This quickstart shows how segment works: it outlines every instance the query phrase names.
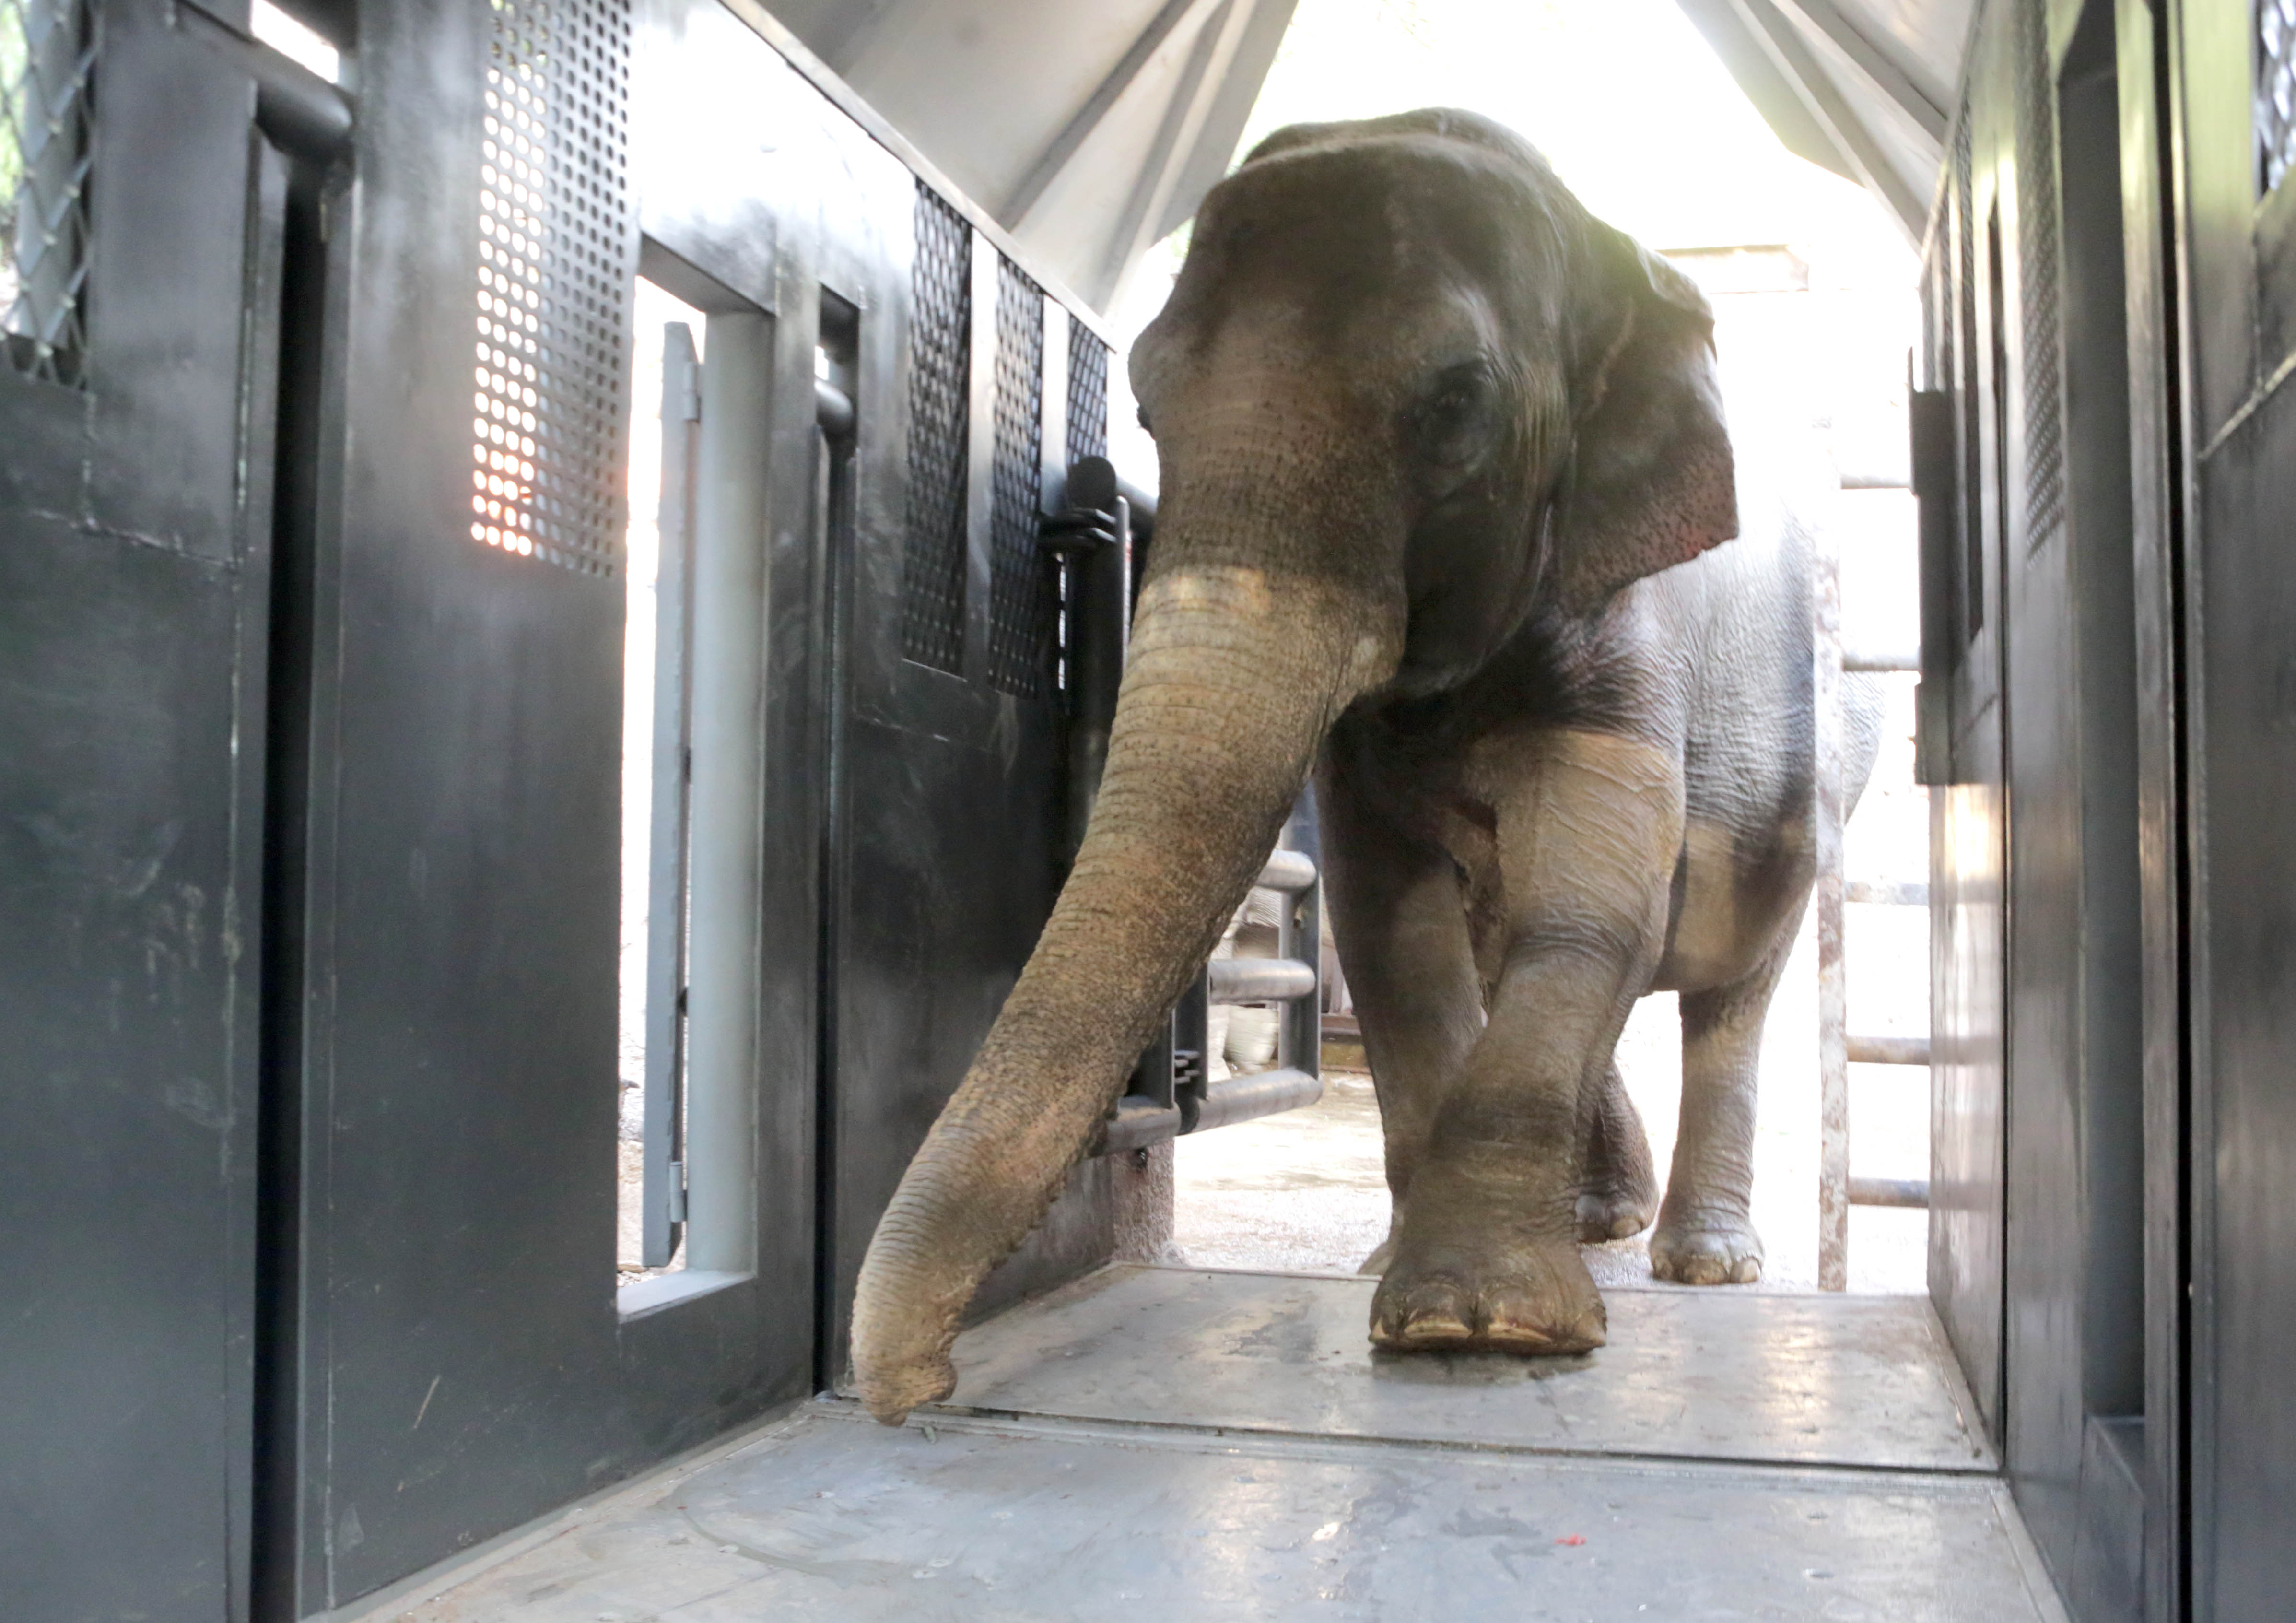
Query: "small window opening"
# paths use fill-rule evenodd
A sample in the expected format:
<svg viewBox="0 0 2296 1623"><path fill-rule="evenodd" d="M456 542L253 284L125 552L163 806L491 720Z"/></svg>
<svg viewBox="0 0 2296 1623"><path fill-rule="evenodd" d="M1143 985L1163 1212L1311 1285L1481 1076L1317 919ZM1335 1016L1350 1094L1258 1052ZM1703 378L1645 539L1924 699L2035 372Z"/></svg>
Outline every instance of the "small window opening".
<svg viewBox="0 0 2296 1623"><path fill-rule="evenodd" d="M688 762L685 649L691 628L689 480L699 415L699 367L706 344L707 317L657 284L640 277L634 299L636 356L630 398L624 682L619 988L617 1268L622 1283L685 1267L682 1200L685 1134L683 1061ZM660 1160L652 1179L663 1207L648 1243L648 1150Z"/></svg>

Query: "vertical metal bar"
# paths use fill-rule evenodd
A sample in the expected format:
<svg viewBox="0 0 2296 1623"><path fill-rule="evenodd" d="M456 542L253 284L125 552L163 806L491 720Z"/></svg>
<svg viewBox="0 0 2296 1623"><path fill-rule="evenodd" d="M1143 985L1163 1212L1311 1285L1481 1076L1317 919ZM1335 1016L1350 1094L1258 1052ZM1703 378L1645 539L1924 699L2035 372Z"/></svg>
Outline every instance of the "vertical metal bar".
<svg viewBox="0 0 2296 1623"><path fill-rule="evenodd" d="M757 1233L754 1196L759 978L767 490L774 353L771 317L743 311L709 316L696 480L693 588L688 973L686 1113L687 1265L695 1271L745 1273L753 1269Z"/></svg>
<svg viewBox="0 0 2296 1623"><path fill-rule="evenodd" d="M1284 831L1283 848L1307 855L1316 866L1316 881L1304 890L1285 896L1280 916L1276 956L1315 965L1321 979L1320 895L1322 887L1319 827L1312 788L1303 792ZM1321 985L1316 990L1282 1004L1279 1025L1278 1065L1320 1077Z"/></svg>
<svg viewBox="0 0 2296 1623"><path fill-rule="evenodd" d="M1112 513L1114 544L1079 548L1070 561L1071 631L1070 684L1068 842L1071 857L1081 846L1103 773L1128 649L1131 568L1130 508L1124 496L1115 494L1114 475L1104 460L1086 459L1070 474L1070 503Z"/></svg>
<svg viewBox="0 0 2296 1623"><path fill-rule="evenodd" d="M996 381L1000 249L969 225L964 233L970 248L970 330L964 613L964 640L960 672L970 683L985 684L989 680L993 580Z"/></svg>
<svg viewBox="0 0 2296 1623"><path fill-rule="evenodd" d="M680 322L664 327L661 483L655 603L656 646L650 843L644 1160L643 1265L657 1268L669 1264L681 1237L685 1208L683 1104L689 787L692 580L694 482L698 468L701 379L691 329Z"/></svg>
<svg viewBox="0 0 2296 1623"><path fill-rule="evenodd" d="M1846 1290L1849 1208L1849 1118L1844 926L1841 701L1842 661L1840 631L1840 578L1838 551L1829 530L1820 530L1814 562L1815 880L1819 962L1818 1028L1821 1134L1819 1193L1818 1275L1822 1291Z"/></svg>

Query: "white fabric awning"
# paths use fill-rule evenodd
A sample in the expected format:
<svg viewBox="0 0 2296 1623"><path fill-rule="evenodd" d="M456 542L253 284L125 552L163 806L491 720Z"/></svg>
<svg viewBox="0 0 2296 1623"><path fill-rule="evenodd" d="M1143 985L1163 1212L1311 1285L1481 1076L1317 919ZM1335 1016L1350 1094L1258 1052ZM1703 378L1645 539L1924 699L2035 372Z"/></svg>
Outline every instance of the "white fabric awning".
<svg viewBox="0 0 2296 1623"><path fill-rule="evenodd" d="M767 0L777 19L1074 292L1104 311L1126 273L1149 247L1185 222L1227 168L1294 9L1287 0ZM1916 242L1923 235L1950 125L1974 0L1677 0L1788 149L1869 189Z"/></svg>
<svg viewBox="0 0 2296 1623"><path fill-rule="evenodd" d="M1917 243L1923 234L1952 121L1974 0L1677 0L1781 140L1792 152L1866 186Z"/></svg>
<svg viewBox="0 0 2296 1623"><path fill-rule="evenodd" d="M775 17L1073 291L1103 310L1126 271L1147 249L1192 216L1205 192L1225 174L1293 10L1294 0L768 0Z"/></svg>

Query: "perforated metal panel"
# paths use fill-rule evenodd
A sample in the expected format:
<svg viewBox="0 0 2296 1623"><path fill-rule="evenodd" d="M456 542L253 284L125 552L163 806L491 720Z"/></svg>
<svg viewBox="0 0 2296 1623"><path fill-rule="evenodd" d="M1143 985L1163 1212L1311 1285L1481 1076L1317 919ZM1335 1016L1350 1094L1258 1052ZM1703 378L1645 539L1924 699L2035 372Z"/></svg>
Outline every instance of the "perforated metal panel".
<svg viewBox="0 0 2296 1623"><path fill-rule="evenodd" d="M2057 531L2064 515L2065 487L2062 418L2058 193L2055 103L2041 0L2026 0L2018 11L2020 61L2017 102L2019 275L2021 296L2021 379L2023 387L2025 541L2029 547L2040 545Z"/></svg>
<svg viewBox="0 0 2296 1623"><path fill-rule="evenodd" d="M77 382L84 344L82 291L87 269L86 189L91 151L91 96L97 29L89 8L79 0L0 0L0 365L52 382Z"/></svg>
<svg viewBox="0 0 2296 1623"><path fill-rule="evenodd" d="M1066 460L1070 465L1084 456L1105 456L1107 447L1107 391L1110 348L1071 314L1069 324L1069 370L1066 407Z"/></svg>
<svg viewBox="0 0 2296 1623"><path fill-rule="evenodd" d="M602 577L618 573L622 547L620 444L631 250L625 189L630 23L627 0L494 0L480 171L472 539L507 551Z"/></svg>
<svg viewBox="0 0 2296 1623"><path fill-rule="evenodd" d="M1026 273L999 256L992 500L991 591L988 672L992 685L1005 693L1031 697L1042 692L1052 667L1053 582L1037 541L1041 504L1041 434L1044 294Z"/></svg>
<svg viewBox="0 0 2296 1623"><path fill-rule="evenodd" d="M2275 189L2296 157L2296 0L2257 0L2256 84L2254 111L2262 191Z"/></svg>
<svg viewBox="0 0 2296 1623"><path fill-rule="evenodd" d="M920 180L916 190L909 391L908 501L903 589L903 652L911 660L952 673L962 669L964 611L971 316L971 229L962 216Z"/></svg>

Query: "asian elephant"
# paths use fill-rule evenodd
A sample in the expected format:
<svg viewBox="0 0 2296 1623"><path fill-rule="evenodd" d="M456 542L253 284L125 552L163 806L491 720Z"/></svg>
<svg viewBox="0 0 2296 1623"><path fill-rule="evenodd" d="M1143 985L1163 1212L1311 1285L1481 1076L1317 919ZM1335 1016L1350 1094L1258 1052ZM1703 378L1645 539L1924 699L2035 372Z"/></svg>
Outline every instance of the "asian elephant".
<svg viewBox="0 0 2296 1623"><path fill-rule="evenodd" d="M1661 1277L1702 1284L1758 1278L1763 1251L1748 1217L1757 1053L1764 1013L1812 881L1813 735L1809 533L1733 446L1719 403L1709 307L1685 277L1586 211L1529 144L1473 114L1434 111L1277 132L1207 197L1170 299L1135 347L1130 374L1160 457L1160 507L1101 791L1070 879L978 1058L906 1173L866 1254L853 1316L854 1367L865 1404L887 1423L952 1389L951 1343L974 1289L1046 1211L1163 1014L1222 933L1311 770L1318 799L1337 942L1375 1076L1395 1215L1370 1320L1376 1347L1570 1353L1603 1343L1606 1315L1577 1245L1658 1224L1650 1251ZM1664 1202L1612 1050L1633 1001L1665 988L1683 994L1684 1116ZM1861 709L1857 752L1870 763L1874 729Z"/></svg>

